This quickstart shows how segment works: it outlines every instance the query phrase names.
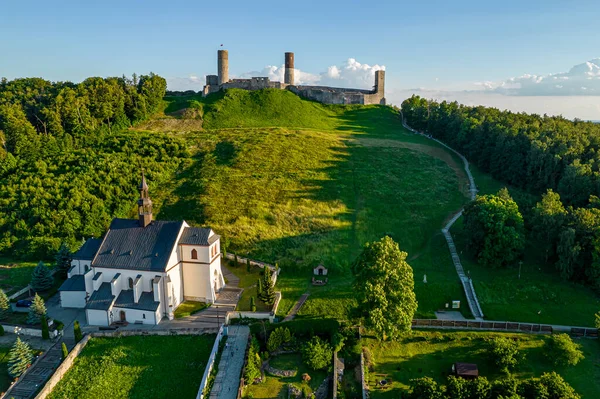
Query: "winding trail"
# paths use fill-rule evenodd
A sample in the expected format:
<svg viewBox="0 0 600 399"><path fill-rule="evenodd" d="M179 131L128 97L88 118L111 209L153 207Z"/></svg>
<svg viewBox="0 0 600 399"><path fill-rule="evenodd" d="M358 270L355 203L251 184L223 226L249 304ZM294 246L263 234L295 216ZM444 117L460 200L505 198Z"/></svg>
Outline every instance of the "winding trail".
<svg viewBox="0 0 600 399"><path fill-rule="evenodd" d="M470 310L476 320L481 321L484 316L482 311L476 294L473 286L472 279L465 274L452 237L450 233L450 228L462 215L464 207L456 213L442 229L445 238L455 267L465 293ZM464 156L449 146L439 140L417 131L409 126L405 121L401 112L402 124L406 129L414 133L428 138L438 143L457 155L463 162L465 171L469 181L469 189L470 199L474 200L478 191L469 167L469 163Z"/></svg>

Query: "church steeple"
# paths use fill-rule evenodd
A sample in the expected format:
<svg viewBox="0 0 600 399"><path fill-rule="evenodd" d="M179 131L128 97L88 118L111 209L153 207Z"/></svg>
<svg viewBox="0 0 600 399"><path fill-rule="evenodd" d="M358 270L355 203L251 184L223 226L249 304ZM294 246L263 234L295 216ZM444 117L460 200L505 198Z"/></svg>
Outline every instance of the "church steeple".
<svg viewBox="0 0 600 399"><path fill-rule="evenodd" d="M146 227L151 223L152 219L152 202L149 197L148 190L148 186L145 178L143 170L142 173L142 179L140 184L138 188L140 192L140 197L138 201L138 211L139 223L141 227Z"/></svg>

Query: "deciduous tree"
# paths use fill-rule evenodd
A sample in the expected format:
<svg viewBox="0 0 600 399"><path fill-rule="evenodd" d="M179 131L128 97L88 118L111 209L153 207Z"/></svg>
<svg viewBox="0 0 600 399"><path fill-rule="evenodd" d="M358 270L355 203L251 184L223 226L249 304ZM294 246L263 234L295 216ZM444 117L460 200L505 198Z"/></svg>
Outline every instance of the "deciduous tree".
<svg viewBox="0 0 600 399"><path fill-rule="evenodd" d="M332 362L333 351L329 343L316 336L314 336L302 346L302 353L303 361L307 366L313 370L321 370L327 368Z"/></svg>
<svg viewBox="0 0 600 399"><path fill-rule="evenodd" d="M412 267L406 262L407 253L400 250L399 246L389 237L385 237L378 241L366 244L362 252L351 267L355 277L354 286L359 305L359 311L364 318L366 326L372 329L380 339L395 339L401 334L410 330L413 317L417 307L416 297L414 291L414 280Z"/></svg>
<svg viewBox="0 0 600 399"><path fill-rule="evenodd" d="M544 353L548 359L556 365L569 366L577 365L584 357L583 353L581 350L581 345L574 343L570 336L567 334L561 333L563 334L554 334L550 336L546 342Z"/></svg>

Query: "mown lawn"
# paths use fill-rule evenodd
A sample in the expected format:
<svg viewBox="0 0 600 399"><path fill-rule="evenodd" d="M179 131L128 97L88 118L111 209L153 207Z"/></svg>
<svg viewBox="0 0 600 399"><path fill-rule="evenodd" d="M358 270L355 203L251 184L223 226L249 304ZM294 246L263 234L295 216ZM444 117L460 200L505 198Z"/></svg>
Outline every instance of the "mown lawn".
<svg viewBox="0 0 600 399"><path fill-rule="evenodd" d="M270 365L275 368L282 370L297 370L296 377L288 377L284 378L271 376L267 373L266 379L263 383L251 385L246 388L246 394L256 399L263 398L288 398L288 393L287 384L292 383L299 387L306 386L310 388L313 393L328 375L325 371L314 371L309 369L303 364L301 355L297 353L285 354L276 356L270 360ZM308 383L302 381L302 374L308 373L311 379Z"/></svg>
<svg viewBox="0 0 600 399"><path fill-rule="evenodd" d="M21 289L30 283L33 270L38 264L34 262L30 262L16 261L10 258L0 257L0 288L4 290L8 295ZM47 267L51 267L49 263L45 263Z"/></svg>
<svg viewBox="0 0 600 399"><path fill-rule="evenodd" d="M8 374L8 358L11 347L0 347L0 392L5 392L10 387L11 379Z"/></svg>
<svg viewBox="0 0 600 399"><path fill-rule="evenodd" d="M195 398L215 339L214 335L196 336L139 336L115 338L92 338L69 370L55 388L49 397L54 399L61 398L147 398Z"/></svg>
<svg viewBox="0 0 600 399"><path fill-rule="evenodd" d="M180 304L177 308L174 313L174 318L181 318L189 316L198 312L210 306L204 302L190 301L185 301Z"/></svg>
<svg viewBox="0 0 600 399"><path fill-rule="evenodd" d="M440 383L444 383L454 362L477 363L480 375L492 380L503 377L488 357L486 340L498 336L518 337L521 349L525 355L525 360L513 375L519 379L541 376L542 372L556 371L585 398L600 398L600 387L597 383L600 379L600 345L598 341L582 339L575 341L582 344L585 356L584 360L574 367L555 367L543 356L543 346L547 336L535 335L503 333L449 332L418 331L398 342L380 342L373 339L365 339L363 343L370 349L375 365L369 376L370 397L375 398L398 398L401 391L408 390L410 379L428 376ZM376 386L376 382L383 379L391 381L391 386L384 389Z"/></svg>

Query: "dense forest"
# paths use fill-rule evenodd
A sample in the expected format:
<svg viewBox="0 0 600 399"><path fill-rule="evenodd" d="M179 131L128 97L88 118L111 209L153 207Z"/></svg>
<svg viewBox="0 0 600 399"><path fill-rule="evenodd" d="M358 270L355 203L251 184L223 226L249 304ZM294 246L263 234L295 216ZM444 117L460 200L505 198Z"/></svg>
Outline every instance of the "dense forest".
<svg viewBox="0 0 600 399"><path fill-rule="evenodd" d="M481 169L500 181L535 194L543 194L542 200L531 209L521 210L524 215L531 215L524 221L532 238L540 244L545 260L554 264L564 278L584 282L600 290L600 182L600 125L589 122L573 121L560 117L553 117L503 111L493 108L464 106L455 103L429 101L414 95L402 103L402 115L411 127L428 133L456 149Z"/></svg>
<svg viewBox="0 0 600 399"><path fill-rule="evenodd" d="M13 81L1 80L0 87L0 184L0 253L15 257L33 259L48 258L64 242L74 249L82 238L102 235L113 216L130 216L134 204L136 183L141 166L156 180L176 169L186 150L183 144L164 135L124 134L123 129L146 119L160 109L166 89L166 81L160 76L151 74L130 78L90 78L78 84L67 82L51 82L37 78L18 79Z"/></svg>

